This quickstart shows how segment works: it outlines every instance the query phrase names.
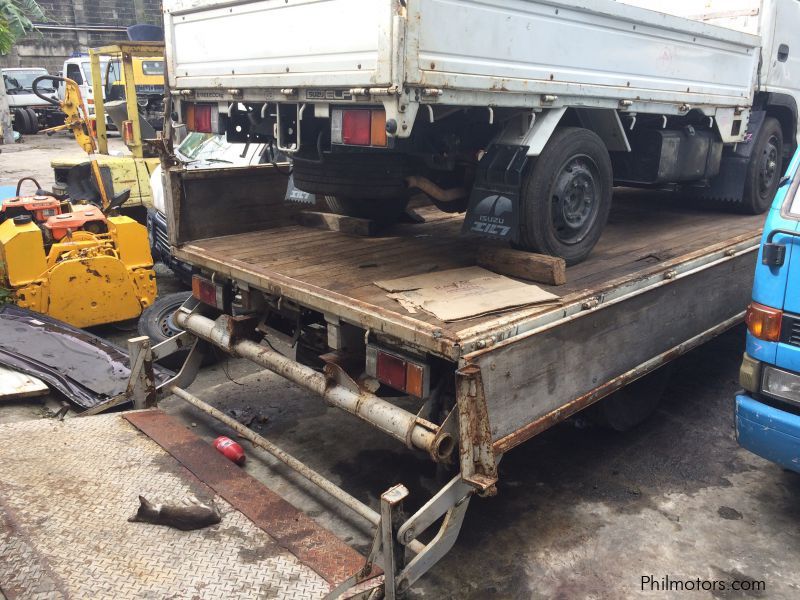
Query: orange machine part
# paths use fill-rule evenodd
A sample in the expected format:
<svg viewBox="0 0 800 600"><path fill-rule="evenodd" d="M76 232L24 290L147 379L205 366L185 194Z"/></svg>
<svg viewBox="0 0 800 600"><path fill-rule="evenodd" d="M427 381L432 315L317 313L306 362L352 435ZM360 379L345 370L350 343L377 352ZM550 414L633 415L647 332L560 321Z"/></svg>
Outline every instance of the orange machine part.
<svg viewBox="0 0 800 600"><path fill-rule="evenodd" d="M7 199L0 208L0 212L6 212L11 209L15 213L21 210L27 211L37 223L42 223L54 216L61 215L61 202L50 196L26 196Z"/></svg>
<svg viewBox="0 0 800 600"><path fill-rule="evenodd" d="M105 222L106 218L98 207L90 205L78 205L73 207L73 212L57 215L49 218L45 223L45 227L50 230L54 240L61 240L70 231L76 231L84 229L87 223L96 221Z"/></svg>

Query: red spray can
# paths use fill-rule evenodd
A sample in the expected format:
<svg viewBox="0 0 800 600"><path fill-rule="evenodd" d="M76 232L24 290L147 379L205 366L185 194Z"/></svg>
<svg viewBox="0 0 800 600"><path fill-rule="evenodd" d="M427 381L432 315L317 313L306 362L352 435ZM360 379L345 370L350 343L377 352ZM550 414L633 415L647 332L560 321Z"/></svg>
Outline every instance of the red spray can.
<svg viewBox="0 0 800 600"><path fill-rule="evenodd" d="M228 459L240 466L244 464L246 459L245 453L240 444L226 436L220 436L213 441L213 446Z"/></svg>

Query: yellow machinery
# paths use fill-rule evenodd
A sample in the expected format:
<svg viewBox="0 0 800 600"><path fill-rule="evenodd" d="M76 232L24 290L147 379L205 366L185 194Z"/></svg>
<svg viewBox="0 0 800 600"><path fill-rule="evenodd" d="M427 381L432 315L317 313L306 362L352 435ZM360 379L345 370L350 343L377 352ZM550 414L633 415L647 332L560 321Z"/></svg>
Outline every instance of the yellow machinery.
<svg viewBox="0 0 800 600"><path fill-rule="evenodd" d="M120 42L115 44L89 50L95 113L87 129L96 142L93 158L108 187L115 189L129 189L131 194L130 205L152 206L152 193L150 189L150 175L159 163L159 158L148 152L143 139L154 138L157 134L151 123L140 116L140 103L144 102L142 94L137 95L137 87L152 92L158 88L154 82L158 77L145 73L144 68L149 63L163 61L164 44L160 42ZM85 161L78 159L65 158L52 161L57 188L67 190L70 186L70 170ZM106 118L110 114L117 126L131 155L109 155ZM104 82L103 65L108 71L105 78L109 90L114 90L113 96L123 98L108 102L104 96ZM85 151L84 144L76 137L78 142ZM163 95L163 74L160 79ZM124 92L118 91L122 85Z"/></svg>
<svg viewBox="0 0 800 600"><path fill-rule="evenodd" d="M73 204L56 198L40 189L32 196L19 196L19 183L16 197L5 200L0 210L0 287L4 288L5 300L64 321L76 327L84 327L138 318L144 308L152 304L156 297L156 280L145 227L127 216L110 216L127 198L127 193L118 194L107 206L105 211L92 204Z"/></svg>

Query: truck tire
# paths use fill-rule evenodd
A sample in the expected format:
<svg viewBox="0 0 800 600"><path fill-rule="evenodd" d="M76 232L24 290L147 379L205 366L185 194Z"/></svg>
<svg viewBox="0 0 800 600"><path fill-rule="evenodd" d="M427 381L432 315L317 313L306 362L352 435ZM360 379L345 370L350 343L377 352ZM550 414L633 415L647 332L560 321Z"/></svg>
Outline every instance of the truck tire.
<svg viewBox="0 0 800 600"><path fill-rule="evenodd" d="M783 133L779 122L774 117L766 117L759 131L749 160L742 198L742 202L737 205L741 212L747 214L760 214L766 211L771 205L782 174L783 152Z"/></svg>
<svg viewBox="0 0 800 600"><path fill-rule="evenodd" d="M365 200L395 199L404 196L407 188L405 178L407 174L406 161L402 155L387 152L375 153L326 153L322 161L306 159L296 155L293 160L293 174L295 186L300 190L322 196L332 196Z"/></svg>
<svg viewBox="0 0 800 600"><path fill-rule="evenodd" d="M672 365L667 365L647 374L601 400L589 409L588 416L596 424L620 432L629 431L643 422L655 412L662 398L672 372Z"/></svg>
<svg viewBox="0 0 800 600"><path fill-rule="evenodd" d="M27 111L23 108L16 108L14 112L13 129L19 133L24 135L28 133L29 121L29 116L27 115Z"/></svg>
<svg viewBox="0 0 800 600"><path fill-rule="evenodd" d="M522 186L519 242L515 245L524 250L538 252L564 258L568 266L577 264L587 257L599 239L608 218L611 204L613 181L612 167L608 151L599 136L590 130L574 127L565 127L556 130L538 157L527 168Z"/></svg>
<svg viewBox="0 0 800 600"><path fill-rule="evenodd" d="M328 208L332 213L371 220L382 225L390 225L396 223L404 213L408 202L408 197L379 199L370 199L344 198L336 196L324 196Z"/></svg>
<svg viewBox="0 0 800 600"><path fill-rule="evenodd" d="M40 128L39 125L39 120L38 116L34 110L30 108L27 108L26 111L28 113L29 121L29 131L26 133L33 134L37 134Z"/></svg>
<svg viewBox="0 0 800 600"><path fill-rule="evenodd" d="M137 327L139 334L150 338L152 346L160 343L183 331L174 323L173 315L191 295L191 291L173 293L157 298L154 303L143 311L139 319ZM162 366L172 369L177 369L182 365L189 353L189 347L178 351L158 361ZM216 355L213 347L210 347L203 360L203 366L207 366L216 362Z"/></svg>

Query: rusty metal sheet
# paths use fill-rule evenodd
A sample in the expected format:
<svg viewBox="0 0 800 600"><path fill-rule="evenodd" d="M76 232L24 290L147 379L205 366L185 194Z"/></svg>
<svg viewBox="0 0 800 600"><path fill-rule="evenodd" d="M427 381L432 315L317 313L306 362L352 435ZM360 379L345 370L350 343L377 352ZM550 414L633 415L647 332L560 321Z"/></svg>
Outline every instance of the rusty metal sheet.
<svg viewBox="0 0 800 600"><path fill-rule="evenodd" d="M214 450L211 445L194 434L178 421L158 409L126 413L125 418L168 452L185 467L259 527L265 531L282 547L289 551L302 563L312 569L334 587L362 568L366 560L359 553Z"/></svg>

